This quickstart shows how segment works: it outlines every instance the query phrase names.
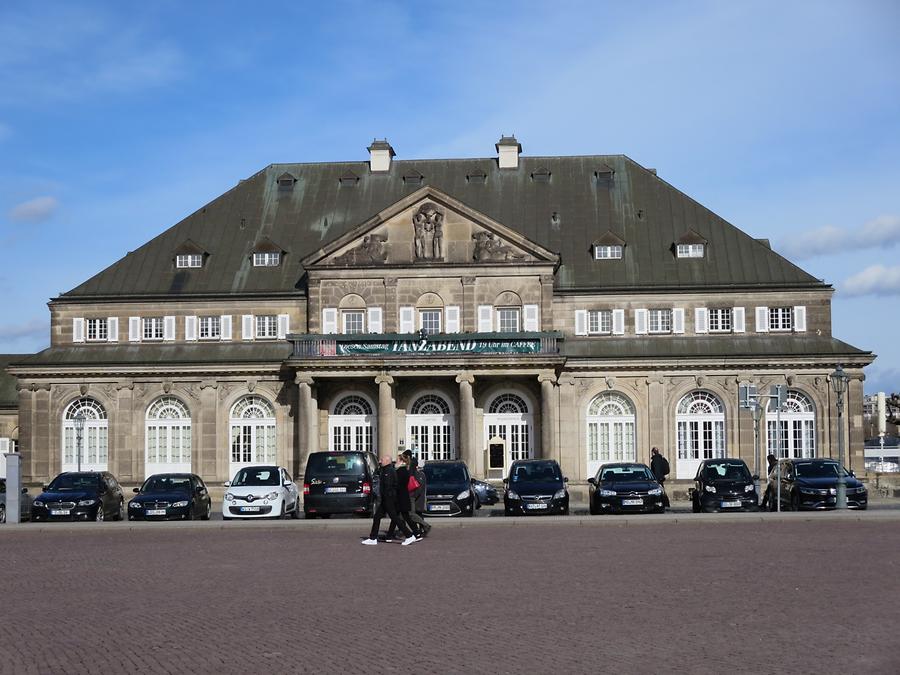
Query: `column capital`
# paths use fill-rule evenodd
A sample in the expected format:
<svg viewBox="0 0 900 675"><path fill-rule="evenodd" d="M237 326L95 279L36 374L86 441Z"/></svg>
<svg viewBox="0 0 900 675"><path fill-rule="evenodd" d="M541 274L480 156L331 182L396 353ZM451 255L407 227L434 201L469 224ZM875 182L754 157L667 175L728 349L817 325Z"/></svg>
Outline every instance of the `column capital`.
<svg viewBox="0 0 900 675"><path fill-rule="evenodd" d="M545 285L553 285L555 280L554 275L550 274L544 274L540 276L540 282Z"/></svg>
<svg viewBox="0 0 900 675"><path fill-rule="evenodd" d="M557 381L557 377L555 373L549 372L539 373L537 378L540 383L548 382L551 384L555 384Z"/></svg>
<svg viewBox="0 0 900 675"><path fill-rule="evenodd" d="M392 376L385 373L381 373L375 377L375 383L379 385L386 384L390 385L394 384L394 379Z"/></svg>
<svg viewBox="0 0 900 675"><path fill-rule="evenodd" d="M470 385L474 384L474 377L471 373L463 372L456 376L455 381L456 383L461 384L464 382Z"/></svg>
<svg viewBox="0 0 900 675"><path fill-rule="evenodd" d="M577 381L573 375L569 374L565 374L560 376L558 380L558 385L567 385L572 386L576 385Z"/></svg>
<svg viewBox="0 0 900 675"><path fill-rule="evenodd" d="M299 386L299 385L304 384L311 386L315 385L315 381L313 377L307 374L301 373L295 373L294 383Z"/></svg>
<svg viewBox="0 0 900 675"><path fill-rule="evenodd" d="M463 286L471 286L475 284L478 278L474 276L463 276L461 279Z"/></svg>

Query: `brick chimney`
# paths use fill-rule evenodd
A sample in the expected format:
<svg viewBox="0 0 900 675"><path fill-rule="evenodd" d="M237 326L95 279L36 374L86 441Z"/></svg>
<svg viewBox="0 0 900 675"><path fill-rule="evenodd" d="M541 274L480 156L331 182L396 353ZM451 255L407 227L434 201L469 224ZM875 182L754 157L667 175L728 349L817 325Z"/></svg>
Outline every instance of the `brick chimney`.
<svg viewBox="0 0 900 675"><path fill-rule="evenodd" d="M375 172L385 172L390 170L391 160L395 155L393 148L387 141L387 139L381 140L373 140L372 144L368 148L370 155L370 171Z"/></svg>
<svg viewBox="0 0 900 675"><path fill-rule="evenodd" d="M503 136L495 145L498 155L499 168L504 169L514 169L518 168L518 159L522 149L521 145L514 136Z"/></svg>

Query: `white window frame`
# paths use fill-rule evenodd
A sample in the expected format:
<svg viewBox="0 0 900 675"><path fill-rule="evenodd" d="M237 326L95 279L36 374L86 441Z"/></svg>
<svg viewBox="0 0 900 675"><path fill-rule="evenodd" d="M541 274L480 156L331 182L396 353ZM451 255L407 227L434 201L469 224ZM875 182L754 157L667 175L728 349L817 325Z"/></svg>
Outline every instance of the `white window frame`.
<svg viewBox="0 0 900 675"><path fill-rule="evenodd" d="M777 447L778 441L777 425L778 417L770 399L766 411L766 442L767 452L779 458L816 458L816 429L815 408L810 398L798 390L789 390L784 411L779 415L782 427L780 452Z"/></svg>
<svg viewBox="0 0 900 675"><path fill-rule="evenodd" d="M500 332L516 333L521 331L521 307L497 307L495 310L497 331ZM514 313L515 319L515 330L504 330L503 325L504 313Z"/></svg>
<svg viewBox="0 0 900 675"><path fill-rule="evenodd" d="M183 401L172 396L164 396L155 400L148 407L145 422L145 478L155 473L169 472L188 473L192 471L192 429L190 411Z"/></svg>
<svg viewBox="0 0 900 675"><path fill-rule="evenodd" d="M673 313L671 308L648 309L648 318L647 329L650 334L665 334L673 332Z"/></svg>
<svg viewBox="0 0 900 675"><path fill-rule="evenodd" d="M613 333L613 310L609 309L596 309L587 311L587 333L590 335L608 335Z"/></svg>
<svg viewBox="0 0 900 675"><path fill-rule="evenodd" d="M277 315L256 315L254 319L254 335L256 339L273 339L277 338L278 332L278 326Z"/></svg>
<svg viewBox="0 0 900 675"><path fill-rule="evenodd" d="M595 260L620 259L623 257L623 245L594 245L594 254Z"/></svg>
<svg viewBox="0 0 900 675"><path fill-rule="evenodd" d="M108 318L89 318L85 320L86 327L85 334L87 342L109 342L109 325Z"/></svg>
<svg viewBox="0 0 900 675"><path fill-rule="evenodd" d="M176 257L176 268L201 268L203 261L203 254L178 254Z"/></svg>
<svg viewBox="0 0 900 675"><path fill-rule="evenodd" d="M141 333L143 341L162 341L164 338L164 317L142 317L142 329Z"/></svg>
<svg viewBox="0 0 900 675"><path fill-rule="evenodd" d="M443 311L439 308L426 308L418 310L418 324L419 330L424 330L426 334L436 334L442 332L443 324ZM426 328L426 317L431 320L432 324L436 318L436 330L434 330L433 324L430 328Z"/></svg>
<svg viewBox="0 0 900 675"><path fill-rule="evenodd" d="M636 417L634 405L628 398L617 392L605 392L592 399L588 407L586 420L587 473L589 478L595 474L600 465L607 462L636 462Z"/></svg>
<svg viewBox="0 0 900 675"><path fill-rule="evenodd" d="M705 244L699 243L695 243L693 244L677 244L676 251L677 258L703 258L705 254Z"/></svg>
<svg viewBox="0 0 900 675"><path fill-rule="evenodd" d="M281 253L277 252L254 252L253 257L253 267L275 267L280 265L281 257Z"/></svg>
<svg viewBox="0 0 900 675"><path fill-rule="evenodd" d="M341 310L341 334L352 334L357 335L366 333L366 311L362 309L350 309L346 310ZM349 325L354 319L358 319L358 327Z"/></svg>
<svg viewBox="0 0 900 675"><path fill-rule="evenodd" d="M780 306L778 307L768 307L768 328L770 332L789 332L793 330L793 308Z"/></svg>
<svg viewBox="0 0 900 675"><path fill-rule="evenodd" d="M221 340L222 331L221 330L221 316L217 315L199 316L199 329L198 334L200 340Z"/></svg>
<svg viewBox="0 0 900 675"><path fill-rule="evenodd" d="M707 310L707 325L709 333L729 333L733 332L734 320L732 308L724 307L726 308L711 308ZM727 323L727 326L723 325Z"/></svg>

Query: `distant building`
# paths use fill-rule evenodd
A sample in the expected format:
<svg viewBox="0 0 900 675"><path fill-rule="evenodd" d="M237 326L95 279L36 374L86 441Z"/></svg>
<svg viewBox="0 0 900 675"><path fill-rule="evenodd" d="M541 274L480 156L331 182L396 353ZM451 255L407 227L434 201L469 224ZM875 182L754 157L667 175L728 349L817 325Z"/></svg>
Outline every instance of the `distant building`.
<svg viewBox="0 0 900 675"><path fill-rule="evenodd" d="M829 375L840 362L850 376L845 419L851 468L864 471L862 405L863 369L875 356L832 337L831 288L624 155L526 157L515 137L503 137L493 158L398 161L386 140L371 144L369 161L269 165L87 281L51 301L51 347L11 366L18 388L19 441L26 477L36 483L77 465L76 415L85 416L81 466L109 470L128 483L163 470L198 472L206 480L220 483L248 464L277 461L299 475L311 450L415 450L424 460L460 457L478 477L501 478L513 460L526 457L555 457L573 481L587 479L604 461L648 460L652 446L662 448L677 478L692 478L701 459L727 455L760 460L775 447L775 414L764 417L760 453L754 458L753 415L737 406L740 383L789 386L788 411L782 414L782 456L816 456L836 454L836 415Z"/></svg>

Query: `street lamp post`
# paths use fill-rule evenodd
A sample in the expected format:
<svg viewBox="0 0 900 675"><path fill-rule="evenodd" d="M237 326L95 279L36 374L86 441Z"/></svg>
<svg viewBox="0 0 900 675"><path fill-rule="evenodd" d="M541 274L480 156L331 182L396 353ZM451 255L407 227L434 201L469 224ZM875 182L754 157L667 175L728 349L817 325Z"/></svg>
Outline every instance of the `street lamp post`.
<svg viewBox="0 0 900 675"><path fill-rule="evenodd" d="M838 444L839 464L837 488L836 503L836 509L847 509L846 492L846 480L844 472L844 429L843 418L844 394L847 388L848 378L841 365L838 365L836 369L831 376L831 382L833 390L836 396L836 405L838 416Z"/></svg>
<svg viewBox="0 0 900 675"><path fill-rule="evenodd" d="M74 424L76 439L77 471L81 471L82 450L83 434L86 416L80 410L74 417Z"/></svg>

